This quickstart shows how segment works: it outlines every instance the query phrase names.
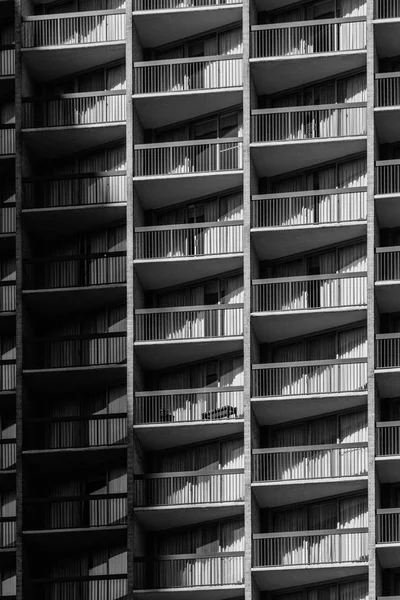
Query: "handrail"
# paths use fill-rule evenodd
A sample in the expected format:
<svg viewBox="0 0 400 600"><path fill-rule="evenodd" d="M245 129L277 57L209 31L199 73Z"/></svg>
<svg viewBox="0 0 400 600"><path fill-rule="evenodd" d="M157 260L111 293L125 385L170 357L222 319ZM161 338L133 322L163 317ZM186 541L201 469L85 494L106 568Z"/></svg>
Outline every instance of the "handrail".
<svg viewBox="0 0 400 600"><path fill-rule="evenodd" d="M269 539L291 537L323 536L330 535L341 535L351 533L367 533L369 528L342 528L340 529L310 530L301 531L283 532L267 533L257 534L253 534L253 540L264 539Z"/></svg>
<svg viewBox="0 0 400 600"><path fill-rule="evenodd" d="M108 338L110 339L118 337L126 337L128 332L104 332L106 333L91 334L69 335L65 336L47 337L37 337L27 338L26 341L28 343L57 342L62 341L68 341L91 340Z"/></svg>
<svg viewBox="0 0 400 600"><path fill-rule="evenodd" d="M377 340L394 339L400 339L400 333L389 333L387 334L376 334L376 338Z"/></svg>
<svg viewBox="0 0 400 600"><path fill-rule="evenodd" d="M122 170L118 171L91 172L67 174L53 175L49 177L49 175L40 176L22 177L22 183L37 183L41 182L62 181L67 181L79 179L98 178L103 178L121 176L126 176L126 170Z"/></svg>
<svg viewBox="0 0 400 600"><path fill-rule="evenodd" d="M380 422L376 423L376 427L379 428L384 428L392 426L395 426L400 427L400 421L387 421L383 422Z"/></svg>
<svg viewBox="0 0 400 600"><path fill-rule="evenodd" d="M188 477L200 477L217 476L235 474L243 474L245 469L230 469L208 470L188 471L170 472L158 473L138 474L134 474L134 478L144 480L155 479L165 479L177 477L177 478Z"/></svg>
<svg viewBox="0 0 400 600"><path fill-rule="evenodd" d="M290 28L302 26L309 26L331 24L339 23L362 22L366 22L366 17L350 17L346 18L342 18L320 19L304 21L284 22L275 24L257 25L251 27L251 31L260 31L273 29L277 29Z"/></svg>
<svg viewBox="0 0 400 600"><path fill-rule="evenodd" d="M184 140L176 142L148 143L150 144L134 144L134 150L141 150L161 148L168 148L175 147L180 148L188 146L194 146L210 144L221 144L238 142L238 143L243 141L243 138L216 138L212 139L190 140Z"/></svg>
<svg viewBox="0 0 400 600"><path fill-rule="evenodd" d="M90 421L112 420L116 418L126 418L128 413L109 413L107 414L100 414L84 416L78 416L56 417L27 418L23 420L26 424L53 423L67 422L74 421L86 423Z"/></svg>
<svg viewBox="0 0 400 600"><path fill-rule="evenodd" d="M339 188L320 190L312 190L293 192L284 192L269 194L252 195L252 201L265 200L270 200L291 198L306 197L310 197L332 195L349 194L353 193L366 192L368 188L365 186L358 187ZM400 159L397 163L400 164Z"/></svg>
<svg viewBox="0 0 400 600"><path fill-rule="evenodd" d="M90 16L103 16L121 14L126 14L125 9L109 9L107 10L99 10L76 12L72 12L56 14L37 15L27 16L23 17L23 22L36 21L54 20L58 20L68 18L74 18Z"/></svg>
<svg viewBox="0 0 400 600"><path fill-rule="evenodd" d="M29 504L50 504L56 502L83 501L86 500L94 500L92 501L102 500L127 498L127 493L120 493L98 494L97 493L93 495L88 494L78 495L50 497L29 497L24 501Z"/></svg>
<svg viewBox="0 0 400 600"><path fill-rule="evenodd" d="M57 583L66 582L64 583L73 582L91 582L107 580L108 581L112 581L113 579L124 580L128 579L126 574L120 574L116 573L116 574L89 576L58 577L44 578L38 578L32 579L32 584L47 583Z"/></svg>
<svg viewBox="0 0 400 600"><path fill-rule="evenodd" d="M348 273L329 274L309 276L298 276L279 278L275 278L255 280L252 281L252 285L272 284L276 283L299 282L317 281L328 280L332 280L349 279L359 277L367 277L367 272L352 272Z"/></svg>
<svg viewBox="0 0 400 600"><path fill-rule="evenodd" d="M126 95L126 90L107 90L105 91L85 92L62 94L58 94L55 96L35 96L23 97L22 100L23 103L28 103L50 101L54 101L68 99L87 98L109 96Z"/></svg>
<svg viewBox="0 0 400 600"><path fill-rule="evenodd" d="M344 364L363 363L367 363L367 358L362 358L342 359L302 361L275 363L255 364L252 365L252 370L271 369L279 368L296 367L320 366L339 365Z"/></svg>
<svg viewBox="0 0 400 600"><path fill-rule="evenodd" d="M279 107L281 108L251 110L251 116L270 114L275 114L299 112L307 112L311 111L345 109L362 108L366 108L367 104L366 102L351 102L347 103L326 104L303 106Z"/></svg>
<svg viewBox="0 0 400 600"><path fill-rule="evenodd" d="M126 257L126 251L106 251L99 253L81 254L63 255L59 256L39 257L34 257L24 260L24 264L45 264L55 262L67 262L77 260L86 260L107 258L118 257Z"/></svg>
<svg viewBox="0 0 400 600"><path fill-rule="evenodd" d="M375 74L375 78L376 80L381 79L387 79L396 78L400 78L400 72L391 72L387 73L379 73Z"/></svg>
<svg viewBox="0 0 400 600"><path fill-rule="evenodd" d="M376 167L388 166L395 165L400 165L400 159L394 159L390 160L376 161L375 164Z"/></svg>
<svg viewBox="0 0 400 600"><path fill-rule="evenodd" d="M190 394L207 393L212 393L238 391L243 391L243 386L232 386L230 387L213 387L181 389L162 390L139 392L135 392L134 395L137 398L142 398L154 396L168 396L177 394L178 395Z"/></svg>
<svg viewBox="0 0 400 600"><path fill-rule="evenodd" d="M140 233L175 230L188 229L208 228L215 227L227 227L239 225L243 225L243 220L236 220L232 219L227 221L205 222L192 223L184 224L174 224L163 226L135 227L135 232Z"/></svg>
<svg viewBox="0 0 400 600"><path fill-rule="evenodd" d="M380 254L382 253L400 251L400 246L387 246L389 247L385 247L377 248L375 250L376 254Z"/></svg>
<svg viewBox="0 0 400 600"><path fill-rule="evenodd" d="M143 61L139 62L134 62L134 68L142 67L159 66L163 66L188 64L206 62L223 61L239 59L243 58L242 54L229 54L225 55L207 55L199 57L185 58L162 60Z"/></svg>
<svg viewBox="0 0 400 600"><path fill-rule="evenodd" d="M0 124L0 131L3 130L8 130L15 129L15 123L11 123L13 124Z"/></svg>
<svg viewBox="0 0 400 600"><path fill-rule="evenodd" d="M390 514L400 514L400 508L390 508L388 509L377 509L376 511L377 515Z"/></svg>
<svg viewBox="0 0 400 600"><path fill-rule="evenodd" d="M271 454L292 452L321 450L321 451L333 449L361 448L368 447L368 442L353 442L355 443L322 444L318 445L298 446L281 447L267 448L253 449L252 452L253 455Z"/></svg>
<svg viewBox="0 0 400 600"><path fill-rule="evenodd" d="M171 560L194 559L203 559L233 557L244 557L244 552L238 551L236 552L203 553L193 554L183 554L165 555L147 556L145 557L139 556L134 559L142 562L165 561Z"/></svg>
<svg viewBox="0 0 400 600"><path fill-rule="evenodd" d="M203 311L231 310L234 309L243 308L243 303L234 303L236 304L218 305L206 305L194 306L174 307L146 309L139 309L135 310L135 315L144 314L144 315L148 314L171 313Z"/></svg>

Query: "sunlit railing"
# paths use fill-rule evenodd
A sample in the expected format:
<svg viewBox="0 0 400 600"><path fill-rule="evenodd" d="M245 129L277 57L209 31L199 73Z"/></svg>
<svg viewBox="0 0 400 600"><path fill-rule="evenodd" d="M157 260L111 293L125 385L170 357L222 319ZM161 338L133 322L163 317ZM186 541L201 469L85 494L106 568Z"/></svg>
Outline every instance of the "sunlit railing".
<svg viewBox="0 0 400 600"><path fill-rule="evenodd" d="M135 401L134 422L139 425L158 423L205 421L212 421L224 419L234 419L243 417L243 387L235 387L230 387L168 390L164 391L135 392Z"/></svg>
<svg viewBox="0 0 400 600"><path fill-rule="evenodd" d="M243 221L226 221L224 222L199 223L193 224L160 226L156 227L143 227L135 229L136 253L136 259L150 259L179 258L193 256L207 256L243 252L242 237Z"/></svg>
<svg viewBox="0 0 400 600"><path fill-rule="evenodd" d="M376 450L377 456L383 457L386 456L395 456L400 455L400 421L392 421L388 422L381 422L376 424L377 429L376 434Z"/></svg>
<svg viewBox="0 0 400 600"><path fill-rule="evenodd" d="M400 72L393 72L391 73L380 73L375 75L375 106L379 107L400 106Z"/></svg>
<svg viewBox="0 0 400 600"><path fill-rule="evenodd" d="M168 556L162 556L152 559L136 558L134 566L135 578L135 589L157 589L204 586L214 586L238 584L242 584L244 576L244 552L225 552L223 553L192 554Z"/></svg>
<svg viewBox="0 0 400 600"><path fill-rule="evenodd" d="M145 476L135 476L135 500L136 506L167 506L212 503L235 502L244 501L244 469L226 469L217 471L187 472L150 474Z"/></svg>
<svg viewBox="0 0 400 600"><path fill-rule="evenodd" d="M216 139L210 140L174 142L152 144L134 145L134 151L135 177L163 175L181 175L193 173L227 171L242 169L242 140L238 138L225 138L220 140Z"/></svg>
<svg viewBox="0 0 400 600"><path fill-rule="evenodd" d="M16 285L15 281L0 281L0 313L11 312L16 311Z"/></svg>
<svg viewBox="0 0 400 600"><path fill-rule="evenodd" d="M299 566L356 562L368 562L368 528L344 528L335 530L325 530L273 533L253 535L253 567L263 567Z"/></svg>
<svg viewBox="0 0 400 600"><path fill-rule="evenodd" d="M393 281L400 280L400 246L396 247L392 247L376 248L376 281Z"/></svg>
<svg viewBox="0 0 400 600"><path fill-rule="evenodd" d="M375 5L375 18L380 19L400 18L400 6L397 0L376 0Z"/></svg>
<svg viewBox="0 0 400 600"><path fill-rule="evenodd" d="M187 59L183 58L165 61L148 61L134 64L134 93L139 94L188 91L197 90L218 89L242 86L242 56L231 56L220 56L193 58Z"/></svg>
<svg viewBox="0 0 400 600"><path fill-rule="evenodd" d="M358 442L345 444L327 444L311 446L261 449L253 450L253 482L277 482L281 481L347 477L363 475L367 474L368 459L367 452L367 442L363 443Z"/></svg>
<svg viewBox="0 0 400 600"><path fill-rule="evenodd" d="M376 335L376 368L396 368L400 367L400 333L390 333L388 334L382 334Z"/></svg>
<svg viewBox="0 0 400 600"><path fill-rule="evenodd" d="M38 580L38 579L32 581L32 587L37 598L44 600L53 600L56 598L64 600L72 600L92 598L101 599L126 600L128 591L127 576L123 575L112 574L110 575L97 576L65 577Z"/></svg>
<svg viewBox="0 0 400 600"><path fill-rule="evenodd" d="M285 363L276 363L253 365L253 397L286 396L365 391L367 384L367 358L362 358L349 359L308 361Z"/></svg>
<svg viewBox="0 0 400 600"><path fill-rule="evenodd" d="M15 124L8 125L2 124L0 126L0 156L5 156L15 154Z"/></svg>
<svg viewBox="0 0 400 600"><path fill-rule="evenodd" d="M243 335L243 305L230 305L202 306L135 310L136 336L136 341L167 341L187 339L199 339L212 337L239 336Z"/></svg>
<svg viewBox="0 0 400 600"><path fill-rule="evenodd" d="M396 194L400 192L400 160L389 160L387 161L380 161L376 162L375 177L375 195Z"/></svg>
<svg viewBox="0 0 400 600"><path fill-rule="evenodd" d="M366 135L366 103L347 103L349 104L321 105L302 107L290 107L256 110L252 111L252 143L266 142L320 139Z"/></svg>
<svg viewBox="0 0 400 600"><path fill-rule="evenodd" d="M11 516L9 517L0 517L0 549L14 548L16 545L16 516Z"/></svg>
<svg viewBox="0 0 400 600"><path fill-rule="evenodd" d="M54 14L42 16L35 16L25 17L22 26L22 47L26 48L86 44L121 41L125 39L125 10L109 10L108 11L82 12L69 16L62 14Z"/></svg>
<svg viewBox="0 0 400 600"><path fill-rule="evenodd" d="M260 312L289 311L295 310L318 309L361 306L366 305L366 273L342 273L338 274L267 279L253 281L253 312Z"/></svg>
<svg viewBox="0 0 400 600"><path fill-rule="evenodd" d="M15 468L16 462L16 439L9 438L5 438L0 440L0 470L6 470L11 468Z"/></svg>
<svg viewBox="0 0 400 600"><path fill-rule="evenodd" d="M252 197L252 227L290 227L310 225L317 226L324 224L366 220L367 194L367 187L359 187L355 188L349 188L270 194L256 195Z"/></svg>
<svg viewBox="0 0 400 600"><path fill-rule="evenodd" d="M51 258L30 259L24 263L25 275L25 289L44 289L74 287L83 287L97 285L107 285L126 282L126 252L105 252L99 253L65 256L59 256Z"/></svg>
<svg viewBox="0 0 400 600"><path fill-rule="evenodd" d="M34 208L55 208L71 206L93 205L120 202L126 202L126 171L98 173L88 173L72 175L63 175L49 179L39 178L25 179L22 184L23 198L23 208L27 209Z"/></svg>
<svg viewBox="0 0 400 600"><path fill-rule="evenodd" d="M10 391L16 389L16 362L15 358L11 359L6 359L0 360L0 391ZM15 355L15 346L12 353Z"/></svg>
<svg viewBox="0 0 400 600"><path fill-rule="evenodd" d="M23 128L32 128L113 123L125 121L126 117L126 91L104 91L106 92L87 93L65 94L53 99L37 98L26 98L23 103L22 124Z"/></svg>
<svg viewBox="0 0 400 600"><path fill-rule="evenodd" d="M0 77L7 76L15 75L15 51L14 46L0 46Z"/></svg>
<svg viewBox="0 0 400 600"><path fill-rule="evenodd" d="M120 333L108 333L85 335L63 336L52 338L27 341L25 345L25 369L44 369L122 364L126 362L126 332Z"/></svg>
<svg viewBox="0 0 400 600"><path fill-rule="evenodd" d="M400 543L400 508L391 508L387 509L377 509L377 543Z"/></svg>
<svg viewBox="0 0 400 600"><path fill-rule="evenodd" d="M365 17L354 18L330 19L255 26L251 28L252 58L275 57L281 57L295 55L303 55L319 53L328 53L366 49L366 21Z"/></svg>
<svg viewBox="0 0 400 600"><path fill-rule="evenodd" d="M232 5L240 5L242 4L241 0L134 0L133 7L134 11L178 10L189 8L203 8L215 6Z"/></svg>

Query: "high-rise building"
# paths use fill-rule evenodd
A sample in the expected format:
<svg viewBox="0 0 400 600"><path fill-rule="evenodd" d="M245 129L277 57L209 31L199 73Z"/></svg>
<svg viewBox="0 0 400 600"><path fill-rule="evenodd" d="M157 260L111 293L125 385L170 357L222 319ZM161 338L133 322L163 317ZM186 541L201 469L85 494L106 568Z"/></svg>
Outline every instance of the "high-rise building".
<svg viewBox="0 0 400 600"><path fill-rule="evenodd" d="M125 0L0 0L0 597L12 600L325 600L400 600L400 3L396 0Z"/></svg>

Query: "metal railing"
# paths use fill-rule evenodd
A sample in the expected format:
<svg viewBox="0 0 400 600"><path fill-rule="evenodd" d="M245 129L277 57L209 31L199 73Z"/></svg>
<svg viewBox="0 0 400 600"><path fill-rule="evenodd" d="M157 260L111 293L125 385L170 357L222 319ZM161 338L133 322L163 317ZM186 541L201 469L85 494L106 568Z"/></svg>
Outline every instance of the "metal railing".
<svg viewBox="0 0 400 600"><path fill-rule="evenodd" d="M45 369L122 364L126 362L126 332L119 333L108 333L85 335L63 336L47 339L28 340L25 345L25 369Z"/></svg>
<svg viewBox="0 0 400 600"><path fill-rule="evenodd" d="M145 11L168 10L180 10L188 8L205 8L215 6L221 6L240 5L242 4L241 0L134 0L133 7L133 11Z"/></svg>
<svg viewBox="0 0 400 600"><path fill-rule="evenodd" d="M47 258L30 259L24 263L25 289L45 289L75 287L82 287L98 285L108 285L126 282L126 252L104 252L99 253L65 256L59 256L52 258Z"/></svg>
<svg viewBox="0 0 400 600"><path fill-rule="evenodd" d="M66 600L89 599L89 598L98 599L104 598L116 600L126 600L128 597L127 575L114 575L94 576L95 577L86 576L71 578L53 578L50 580L32 580L32 586L36 597L42 600L53 600L56 598Z"/></svg>
<svg viewBox="0 0 400 600"><path fill-rule="evenodd" d="M0 391L11 391L16 389L16 362L15 358L13 359L8 359L0 360Z"/></svg>
<svg viewBox="0 0 400 600"><path fill-rule="evenodd" d="M56 14L41 16L35 16L25 17L22 26L22 48L57 46L87 44L121 41L125 40L125 10L107 10L109 11L82 12L69 16Z"/></svg>
<svg viewBox="0 0 400 600"><path fill-rule="evenodd" d="M231 336L241 336L243 332L243 305L230 305L202 306L135 310L136 341L167 341L187 339L198 339Z"/></svg>
<svg viewBox="0 0 400 600"><path fill-rule="evenodd" d="M376 424L377 429L376 436L376 454L381 457L388 456L395 456L400 455L400 421L390 421L388 422L380 422Z"/></svg>
<svg viewBox="0 0 400 600"><path fill-rule="evenodd" d="M16 310L16 281L0 281L0 313L13 312Z"/></svg>
<svg viewBox="0 0 400 600"><path fill-rule="evenodd" d="M243 251L242 237L243 227L243 221L227 221L223 222L217 222L135 228L136 259L153 259L176 258L195 256L205 256L238 253Z"/></svg>
<svg viewBox="0 0 400 600"><path fill-rule="evenodd" d="M216 56L184 59L186 58L162 61L147 61L134 64L134 94L146 94L191 91L196 90L218 89L234 87L239 87L243 85L242 74L242 55Z"/></svg>
<svg viewBox="0 0 400 600"><path fill-rule="evenodd" d="M380 19L400 18L400 6L397 0L376 0L375 5L375 18Z"/></svg>
<svg viewBox="0 0 400 600"><path fill-rule="evenodd" d="M226 552L213 554L192 554L169 556L162 556L152 559L136 558L134 563L135 581L135 589L161 589L172 588L242 584L244 576L244 552Z"/></svg>
<svg viewBox="0 0 400 600"><path fill-rule="evenodd" d="M15 51L14 46L0 46L0 77L10 76L15 75Z"/></svg>
<svg viewBox="0 0 400 600"><path fill-rule="evenodd" d="M306 361L287 363L276 363L253 365L253 397L287 396L308 395L363 391L367 390L367 358L362 358L348 359L312 361Z"/></svg>
<svg viewBox="0 0 400 600"><path fill-rule="evenodd" d="M335 444L327 444L311 446L261 449L253 450L253 482L277 482L281 481L336 478L358 476L367 474L368 461L367 452L367 442L359 443Z"/></svg>
<svg viewBox="0 0 400 600"><path fill-rule="evenodd" d="M65 417L43 418L27 420L28 429L25 433L29 447L36 449L56 449L79 448L122 445L127 443L127 419L125 413L90 415L82 417Z"/></svg>
<svg viewBox="0 0 400 600"><path fill-rule="evenodd" d="M98 173L90 173L71 175L64 175L49 179L39 178L25 179L22 184L23 204L23 209L40 208L55 208L92 205L105 204L119 202L126 202L126 171Z"/></svg>
<svg viewBox="0 0 400 600"><path fill-rule="evenodd" d="M400 247L385 247L376 249L376 281L393 281L400 280Z"/></svg>
<svg viewBox="0 0 400 600"><path fill-rule="evenodd" d="M58 127L80 125L114 123L125 121L126 117L126 91L105 91L104 92L64 94L56 98L27 98L23 100L22 123L23 128Z"/></svg>
<svg viewBox="0 0 400 600"><path fill-rule="evenodd" d="M0 234L16 233L16 207L15 202L8 202L10 203L0 205Z"/></svg>
<svg viewBox="0 0 400 600"><path fill-rule="evenodd" d="M2 549L15 548L16 544L16 518L14 515L9 517L0 517L0 548Z"/></svg>
<svg viewBox="0 0 400 600"><path fill-rule="evenodd" d="M400 508L391 508L387 509L377 509L377 543L400 543Z"/></svg>
<svg viewBox="0 0 400 600"><path fill-rule="evenodd" d="M8 438L0 440L0 470L6 470L11 468L15 468L16 464L16 439Z"/></svg>
<svg viewBox="0 0 400 600"><path fill-rule="evenodd" d="M237 387L233 387L186 389L144 392L135 392L135 399L134 422L138 425L158 423L205 421L242 418L244 409L243 404L243 387Z"/></svg>
<svg viewBox="0 0 400 600"><path fill-rule="evenodd" d="M366 103L359 103L321 105L302 107L291 107L256 110L252 110L252 143L268 142L335 138L339 137L360 136L366 135Z"/></svg>
<svg viewBox="0 0 400 600"><path fill-rule="evenodd" d="M366 220L367 194L367 187L358 187L354 188L346 188L272 194L256 195L252 197L252 227L290 227L310 225L317 226L323 224L348 222Z"/></svg>
<svg viewBox="0 0 400 600"><path fill-rule="evenodd" d="M362 306L366 305L366 272L364 273L347 273L324 275L281 278L258 280L252 281L253 291L253 312L268 312L349 307Z"/></svg>
<svg viewBox="0 0 400 600"><path fill-rule="evenodd" d="M244 500L244 469L228 469L227 470L178 473L160 473L143 476L135 475L135 500L136 506L144 507L167 506L210 503L239 502Z"/></svg>
<svg viewBox="0 0 400 600"><path fill-rule="evenodd" d="M11 155L15 154L15 125L13 124L10 125L0 124L0 156L4 156Z"/></svg>
<svg viewBox="0 0 400 600"><path fill-rule="evenodd" d="M220 140L219 139L195 141L189 141L135 145L134 151L135 177L169 175L182 175L194 173L226 171L242 169L242 140L238 138L225 138Z"/></svg>
<svg viewBox="0 0 400 600"><path fill-rule="evenodd" d="M390 333L388 334L380 334L376 335L376 368L396 368L400 367L400 333Z"/></svg>
<svg viewBox="0 0 400 600"><path fill-rule="evenodd" d="M254 567L302 566L320 564L329 564L353 562L368 562L368 528L344 528L335 530L327 530L305 531L274 533L253 535Z"/></svg>
<svg viewBox="0 0 400 600"><path fill-rule="evenodd" d="M400 160L388 160L386 161L380 161L376 162L375 175L375 195L396 194L400 192Z"/></svg>
<svg viewBox="0 0 400 600"><path fill-rule="evenodd" d="M251 27L251 36L252 58L295 56L320 53L329 53L356 50L362 50L366 48L366 17L348 18L284 23L256 26Z"/></svg>
<svg viewBox="0 0 400 600"><path fill-rule="evenodd" d="M400 106L400 72L392 72L390 73L380 73L375 75L375 106L379 107Z"/></svg>

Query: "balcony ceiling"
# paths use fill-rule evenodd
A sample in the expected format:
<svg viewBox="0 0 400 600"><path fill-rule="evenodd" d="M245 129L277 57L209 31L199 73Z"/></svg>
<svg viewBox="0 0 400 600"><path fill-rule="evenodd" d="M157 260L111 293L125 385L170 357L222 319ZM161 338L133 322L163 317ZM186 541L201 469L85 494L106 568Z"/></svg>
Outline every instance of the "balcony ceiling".
<svg viewBox="0 0 400 600"><path fill-rule="evenodd" d="M400 106L398 107L394 107L382 109L375 109L375 125L378 138L381 144L394 142L400 140Z"/></svg>
<svg viewBox="0 0 400 600"><path fill-rule="evenodd" d="M385 22L380 20L376 20L374 30L376 47L379 58L397 56L399 53L400 20L398 19L391 22Z"/></svg>
<svg viewBox="0 0 400 600"><path fill-rule="evenodd" d="M400 312L400 281L395 281L391 282L376 282L375 287L375 294L377 302L379 308L381 313L395 313Z"/></svg>
<svg viewBox="0 0 400 600"><path fill-rule="evenodd" d="M398 397L399 393L400 385L400 368L394 368L392 369L380 369L375 371L375 378L380 394L380 398L385 398Z"/></svg>
<svg viewBox="0 0 400 600"><path fill-rule="evenodd" d="M244 503L238 503L211 504L184 506L180 505L173 507L139 508L135 508L135 514L139 522L144 526L147 531L161 531L172 528L179 527L185 527L215 520L215 521L239 516L243 515L244 509Z"/></svg>
<svg viewBox="0 0 400 600"><path fill-rule="evenodd" d="M400 567L400 543L391 543L389 544L377 544L377 552L379 559L380 564L383 569L391 569Z"/></svg>
<svg viewBox="0 0 400 600"><path fill-rule="evenodd" d="M275 590L320 583L334 580L335 582L346 577L356 577L368 574L368 563L360 564L349 563L335 566L315 565L308 565L304 567L296 567L292 566L271 568L267 569L252 569L254 577L261 591L262 590Z"/></svg>
<svg viewBox="0 0 400 600"><path fill-rule="evenodd" d="M391 456L387 457L376 457L376 470L380 479L381 483L398 483L400 480L400 456Z"/></svg>

